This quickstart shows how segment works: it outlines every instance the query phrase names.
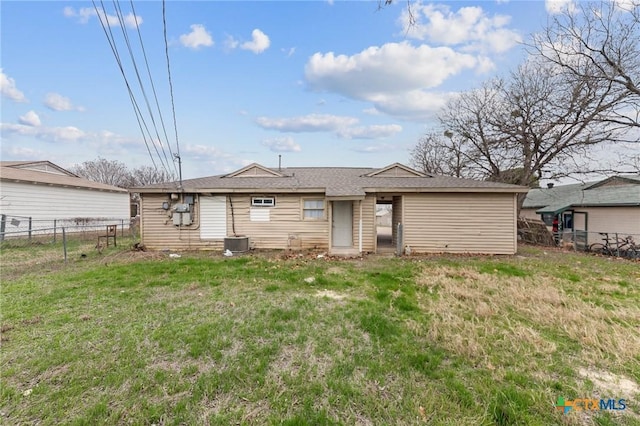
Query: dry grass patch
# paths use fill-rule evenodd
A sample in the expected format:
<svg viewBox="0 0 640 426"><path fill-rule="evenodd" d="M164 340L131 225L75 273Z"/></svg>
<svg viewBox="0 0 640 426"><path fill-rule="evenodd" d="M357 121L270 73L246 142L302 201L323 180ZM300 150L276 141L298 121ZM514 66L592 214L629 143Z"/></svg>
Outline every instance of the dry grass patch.
<svg viewBox="0 0 640 426"><path fill-rule="evenodd" d="M429 328L431 337L451 350L473 358L486 356L488 347L499 343L506 348L512 347L514 351L527 351L530 356L546 358L556 350L557 339L565 338L577 342L580 346L579 358L602 363L613 360L621 363L634 361L640 347L640 333L637 327L640 316L640 306L616 306L615 300L606 302L615 309L606 309L582 298L577 294L567 294L559 284L557 279L543 276L531 277L517 277L478 273L471 269L459 269L444 266L425 271L417 283L433 292L437 292L437 299L425 298L422 302L422 308L434 314L434 320ZM584 285L584 294L589 296L598 286L597 281ZM634 325L629 327L612 326L616 324ZM548 335L557 332L557 337Z"/></svg>

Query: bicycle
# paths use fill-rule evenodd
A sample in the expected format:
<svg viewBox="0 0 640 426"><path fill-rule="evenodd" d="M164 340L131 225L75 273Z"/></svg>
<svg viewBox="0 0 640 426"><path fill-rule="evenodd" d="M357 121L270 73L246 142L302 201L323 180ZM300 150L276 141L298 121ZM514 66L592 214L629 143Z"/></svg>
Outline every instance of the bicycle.
<svg viewBox="0 0 640 426"><path fill-rule="evenodd" d="M632 259L640 258L640 245L636 244L632 236L628 236L623 239L618 249L619 249L621 257Z"/></svg>
<svg viewBox="0 0 640 426"><path fill-rule="evenodd" d="M609 236L609 233L598 233L603 236L604 243L595 243L591 244L588 248L588 252L605 255L606 256L615 256L617 251L617 246L614 248L611 243Z"/></svg>

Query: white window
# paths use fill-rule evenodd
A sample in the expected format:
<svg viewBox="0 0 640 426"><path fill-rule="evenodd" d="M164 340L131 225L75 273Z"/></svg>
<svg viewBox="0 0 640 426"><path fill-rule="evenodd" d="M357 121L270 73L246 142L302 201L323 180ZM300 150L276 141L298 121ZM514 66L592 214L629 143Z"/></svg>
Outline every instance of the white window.
<svg viewBox="0 0 640 426"><path fill-rule="evenodd" d="M252 206L259 207L271 207L275 206L275 197L252 197L251 204Z"/></svg>
<svg viewBox="0 0 640 426"><path fill-rule="evenodd" d="M323 219L325 210L325 203L323 199L304 199L303 202L303 219Z"/></svg>

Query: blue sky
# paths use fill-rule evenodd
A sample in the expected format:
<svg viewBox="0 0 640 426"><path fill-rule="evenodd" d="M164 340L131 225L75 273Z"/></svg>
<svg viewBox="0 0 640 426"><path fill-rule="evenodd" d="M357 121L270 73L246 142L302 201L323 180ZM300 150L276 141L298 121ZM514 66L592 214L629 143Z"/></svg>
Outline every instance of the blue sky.
<svg viewBox="0 0 640 426"><path fill-rule="evenodd" d="M113 1L103 2L106 14L101 16L113 34L130 85L150 130L146 146L124 82L92 2L64 1L1 1L2 160L48 160L65 167L100 157L119 160L130 166L164 164L175 171L172 155L180 149L185 179L232 171L252 162L275 167L281 154L283 166L363 166L380 167L394 162L409 163L409 150L435 123L435 113L450 95L475 87L495 74L506 73L524 58L521 42L542 28L549 14L566 1L455 1L433 3L412 1L412 11L418 23L407 31L407 3L403 0L377 11L378 2L338 1L255 2L173 1L166 2L167 35L178 135L177 145L173 124L160 1L134 1L120 1L124 27L118 22ZM154 131L122 34L125 27L159 132ZM139 41L139 28L168 137L164 137Z"/></svg>

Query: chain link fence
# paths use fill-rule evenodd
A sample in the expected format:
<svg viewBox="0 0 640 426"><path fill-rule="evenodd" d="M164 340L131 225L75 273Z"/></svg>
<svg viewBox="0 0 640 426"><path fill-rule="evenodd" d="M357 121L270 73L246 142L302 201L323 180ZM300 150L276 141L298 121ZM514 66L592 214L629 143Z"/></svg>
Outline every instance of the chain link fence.
<svg viewBox="0 0 640 426"><path fill-rule="evenodd" d="M14 250L16 254L23 253L25 248L33 252L37 247L54 246L61 248L57 253L66 260L71 250L89 251L91 249L101 251L106 244L107 240L103 238L99 240L98 236L104 236L107 232L107 227L115 225L116 229L115 241L112 237L109 241L112 246L121 238L137 237L138 228L138 219L110 218L73 218L44 220L27 217L0 214L0 248L5 258L8 252Z"/></svg>
<svg viewBox="0 0 640 426"><path fill-rule="evenodd" d="M559 246L577 251L592 253L600 255L640 260L640 234L613 232L597 232L569 229L553 232L544 222L537 220L520 218L518 222L518 237L520 241L535 245L550 246Z"/></svg>
<svg viewBox="0 0 640 426"><path fill-rule="evenodd" d="M616 257L632 259L640 259L640 234L621 233L613 232L592 232L573 230L570 232L565 232L560 234L561 241L571 243L575 250Z"/></svg>

